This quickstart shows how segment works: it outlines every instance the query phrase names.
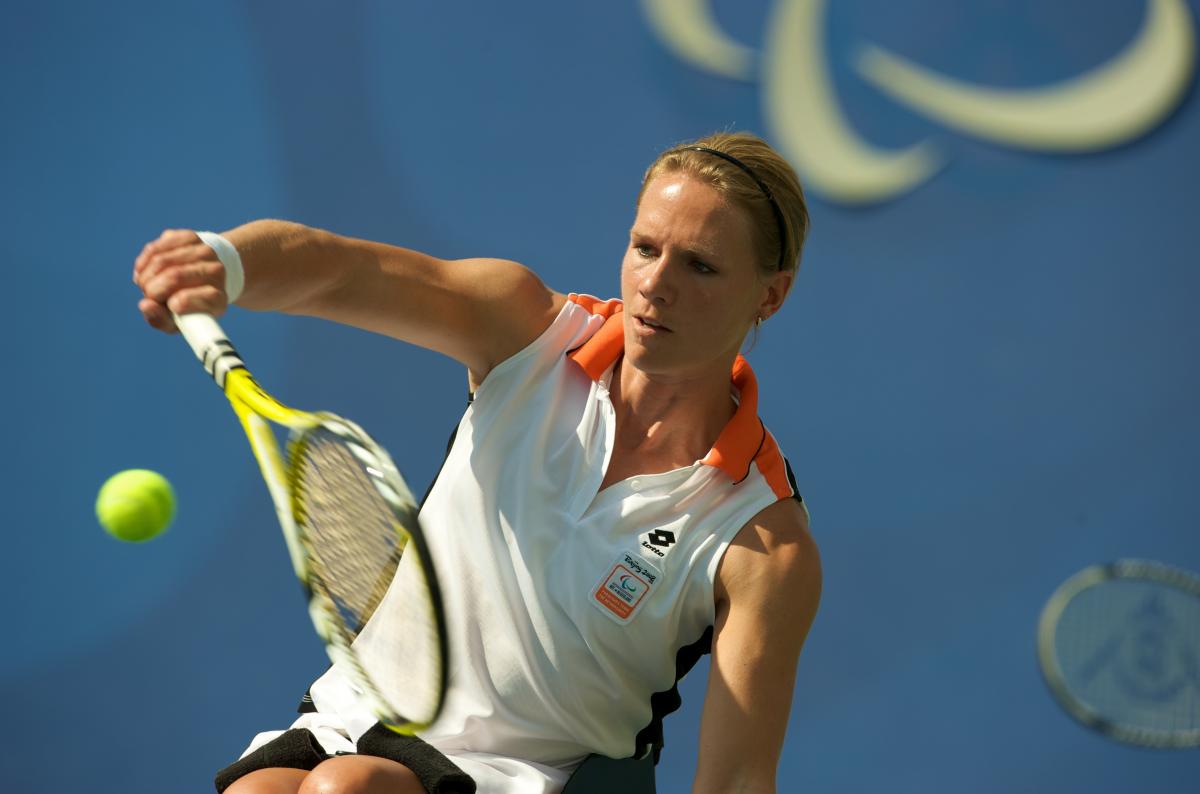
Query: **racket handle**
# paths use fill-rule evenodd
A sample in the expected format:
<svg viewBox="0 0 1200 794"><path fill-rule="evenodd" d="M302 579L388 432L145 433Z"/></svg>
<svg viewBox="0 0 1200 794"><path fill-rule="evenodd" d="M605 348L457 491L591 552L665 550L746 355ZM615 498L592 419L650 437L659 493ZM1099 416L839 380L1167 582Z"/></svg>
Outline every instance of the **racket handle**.
<svg viewBox="0 0 1200 794"><path fill-rule="evenodd" d="M206 370L221 388L225 389L225 382L228 372L237 368L244 368L244 363L213 316L206 313L191 313L182 315L172 314L174 321L191 348Z"/></svg>

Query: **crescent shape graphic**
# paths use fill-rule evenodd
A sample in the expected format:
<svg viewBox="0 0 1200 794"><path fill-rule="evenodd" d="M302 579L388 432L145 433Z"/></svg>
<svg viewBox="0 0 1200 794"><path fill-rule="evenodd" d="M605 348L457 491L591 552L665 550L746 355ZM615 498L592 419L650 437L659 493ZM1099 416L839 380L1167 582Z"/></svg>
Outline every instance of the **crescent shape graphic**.
<svg viewBox="0 0 1200 794"><path fill-rule="evenodd" d="M1141 31L1132 43L1122 52L1104 64L1074 79L1034 89L1008 90L986 88L942 76L871 44L863 48L855 66L863 77L893 99L949 126L988 140L1020 148L1068 152L1090 151L1123 143L1144 134L1165 118L1180 102L1190 82L1195 55L1193 22L1184 0L1151 0Z"/></svg>
<svg viewBox="0 0 1200 794"><path fill-rule="evenodd" d="M780 0L769 22L763 69L765 110L769 128L783 152L800 173L805 184L830 199L849 204L864 204L879 201L908 191L930 178L941 166L941 159L929 143L921 143L900 152L886 151L871 146L858 135L847 122L836 99L826 64L827 60L824 43L824 0Z"/></svg>
<svg viewBox="0 0 1200 794"><path fill-rule="evenodd" d="M702 69L730 78L751 81L754 77L757 60L754 50L731 39L720 28L711 11L709 0L642 0L643 10L652 27L669 49L684 61Z"/></svg>

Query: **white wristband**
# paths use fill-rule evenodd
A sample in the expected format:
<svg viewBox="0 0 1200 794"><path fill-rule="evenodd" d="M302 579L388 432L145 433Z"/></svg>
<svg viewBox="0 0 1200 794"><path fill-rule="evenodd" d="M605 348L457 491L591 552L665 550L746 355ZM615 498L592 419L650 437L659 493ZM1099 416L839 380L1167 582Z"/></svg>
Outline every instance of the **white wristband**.
<svg viewBox="0 0 1200 794"><path fill-rule="evenodd" d="M240 256L235 247L225 238L219 234L208 231L200 231L196 233L200 239L214 251L224 267L225 273L225 288L228 302L231 306L242 293L244 288L244 270Z"/></svg>

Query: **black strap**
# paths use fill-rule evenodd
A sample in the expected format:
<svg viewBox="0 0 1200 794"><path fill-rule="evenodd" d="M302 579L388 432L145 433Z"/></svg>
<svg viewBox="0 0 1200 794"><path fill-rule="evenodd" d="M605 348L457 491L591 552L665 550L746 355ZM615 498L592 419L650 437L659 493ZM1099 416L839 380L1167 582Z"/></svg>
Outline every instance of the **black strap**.
<svg viewBox="0 0 1200 794"><path fill-rule="evenodd" d="M252 772L267 768L290 768L310 771L328 757L312 732L306 729L290 729L217 773L214 780L216 790L219 794L240 778Z"/></svg>
<svg viewBox="0 0 1200 794"><path fill-rule="evenodd" d="M402 764L413 772L429 794L476 794L476 785L473 779L437 749L415 736L401 735L377 723L357 740L356 749L361 754L388 759Z"/></svg>

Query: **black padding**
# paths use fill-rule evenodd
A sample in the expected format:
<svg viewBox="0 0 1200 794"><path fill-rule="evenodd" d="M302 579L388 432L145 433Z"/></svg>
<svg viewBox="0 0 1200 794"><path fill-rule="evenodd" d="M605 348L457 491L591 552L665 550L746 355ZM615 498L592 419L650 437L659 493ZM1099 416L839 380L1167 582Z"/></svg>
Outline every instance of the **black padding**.
<svg viewBox="0 0 1200 794"><path fill-rule="evenodd" d="M413 772L429 794L475 794L476 785L472 778L436 749L417 737L398 734L377 723L357 740L358 753L392 760L402 764Z"/></svg>
<svg viewBox="0 0 1200 794"><path fill-rule="evenodd" d="M289 768L305 770L311 770L328 757L314 735L308 729L290 729L217 773L214 782L217 793L222 792L240 778L252 772L267 768Z"/></svg>
<svg viewBox="0 0 1200 794"><path fill-rule="evenodd" d="M587 758L571 777L564 788L561 794L611 794L618 791L622 794L655 794L654 760L648 755L641 759L628 758L624 759L614 759L596 755Z"/></svg>

